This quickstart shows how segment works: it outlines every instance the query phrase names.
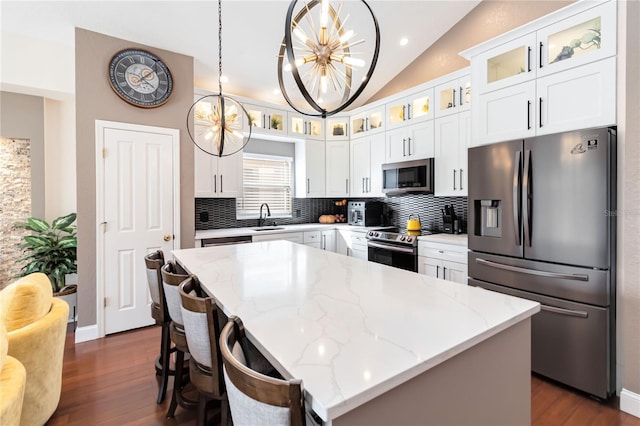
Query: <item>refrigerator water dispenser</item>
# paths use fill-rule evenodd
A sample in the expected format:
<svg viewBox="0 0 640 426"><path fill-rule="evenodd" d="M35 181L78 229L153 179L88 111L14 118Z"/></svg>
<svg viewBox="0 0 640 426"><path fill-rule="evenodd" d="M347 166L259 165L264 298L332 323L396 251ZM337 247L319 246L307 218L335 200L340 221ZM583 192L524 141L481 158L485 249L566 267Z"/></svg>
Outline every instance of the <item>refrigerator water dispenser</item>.
<svg viewBox="0 0 640 426"><path fill-rule="evenodd" d="M480 236L501 237L502 233L501 227L502 221L501 219L502 209L500 200L480 200L476 202L476 211L480 210L480 226L476 226L476 230L480 230Z"/></svg>

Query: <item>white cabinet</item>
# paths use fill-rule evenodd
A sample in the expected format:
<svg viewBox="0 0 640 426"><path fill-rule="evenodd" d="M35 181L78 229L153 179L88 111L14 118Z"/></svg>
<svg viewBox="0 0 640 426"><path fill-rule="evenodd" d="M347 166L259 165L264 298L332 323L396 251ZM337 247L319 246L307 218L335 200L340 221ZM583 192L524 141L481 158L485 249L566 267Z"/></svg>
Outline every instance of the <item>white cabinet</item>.
<svg viewBox="0 0 640 426"><path fill-rule="evenodd" d="M370 134L382 132L385 130L384 121L384 113L385 109L383 105L357 113L350 118L351 124L351 136L355 138L356 137L365 136L366 134Z"/></svg>
<svg viewBox="0 0 640 426"><path fill-rule="evenodd" d="M432 277L444 279L466 285L468 280L467 261L467 247L461 245L427 241L420 240L418 244L418 272Z"/></svg>
<svg viewBox="0 0 640 426"><path fill-rule="evenodd" d="M242 151L226 157L219 157L205 153L195 145L194 150L194 196L197 198L234 198L238 196L242 188ZM198 144L210 152L214 152L213 141L204 139L204 127L199 125L194 126L196 140ZM240 148L240 145L235 150Z"/></svg>
<svg viewBox="0 0 640 426"><path fill-rule="evenodd" d="M321 231L320 249L332 252L336 252L337 244L337 231L334 229L330 230L325 230Z"/></svg>
<svg viewBox="0 0 640 426"><path fill-rule="evenodd" d="M325 143L321 141L308 140L295 143L295 193L297 198L314 197L321 197L325 196Z"/></svg>
<svg viewBox="0 0 640 426"><path fill-rule="evenodd" d="M309 246L316 248L321 248L321 231L319 230L317 231L305 231L303 234L303 244Z"/></svg>
<svg viewBox="0 0 640 426"><path fill-rule="evenodd" d="M351 197L374 197L383 196L382 189L382 174L381 167L385 160L385 134L378 134L367 137L350 140L351 175Z"/></svg>
<svg viewBox="0 0 640 426"><path fill-rule="evenodd" d="M325 146L326 154L326 196L331 197L345 197L349 195L349 151L350 149L348 140L331 140L326 142Z"/></svg>
<svg viewBox="0 0 640 426"><path fill-rule="evenodd" d="M473 122L474 145L478 145L545 134L616 124L616 1L601 2L577 2L556 12L462 53L467 58L471 60L473 83L476 88Z"/></svg>
<svg viewBox="0 0 640 426"><path fill-rule="evenodd" d="M288 134L290 136L301 137L308 139L324 140L324 128L325 124L321 118L306 117L306 116L289 113L288 118L289 123Z"/></svg>
<svg viewBox="0 0 640 426"><path fill-rule="evenodd" d="M290 241L296 243L302 244L304 240L303 232L290 232L286 233L265 234L257 235L252 236L252 242L259 242L268 241L283 240Z"/></svg>
<svg viewBox="0 0 640 426"><path fill-rule="evenodd" d="M435 87L435 109L434 113L436 118L451 114L468 110L471 104L471 75L468 74L439 85Z"/></svg>
<svg viewBox="0 0 640 426"><path fill-rule="evenodd" d="M428 120L433 118L434 88L423 90L411 95L402 97L387 103L385 108L386 112L386 125L388 130L406 125Z"/></svg>
<svg viewBox="0 0 640 426"><path fill-rule="evenodd" d="M468 150L471 138L471 111L466 111L459 114L454 114L435 119L435 196L467 196L467 177Z"/></svg>
<svg viewBox="0 0 640 426"><path fill-rule="evenodd" d="M333 116L326 119L325 135L327 141L332 140L349 140L349 117L337 117Z"/></svg>
<svg viewBox="0 0 640 426"><path fill-rule="evenodd" d="M407 161L419 159L430 158L434 156L434 121L430 120L425 122L412 125L385 132L387 140L386 147L387 154L386 156L387 162L392 162Z"/></svg>
<svg viewBox="0 0 640 426"><path fill-rule="evenodd" d="M252 127L252 133L262 133L286 136L287 132L286 124L287 120L287 113L286 111L258 105L245 104L244 107L249 116Z"/></svg>
<svg viewBox="0 0 640 426"><path fill-rule="evenodd" d="M341 254L366 260L368 260L368 253L366 235L366 230L358 231L360 230L350 230L338 229L336 236L336 252Z"/></svg>

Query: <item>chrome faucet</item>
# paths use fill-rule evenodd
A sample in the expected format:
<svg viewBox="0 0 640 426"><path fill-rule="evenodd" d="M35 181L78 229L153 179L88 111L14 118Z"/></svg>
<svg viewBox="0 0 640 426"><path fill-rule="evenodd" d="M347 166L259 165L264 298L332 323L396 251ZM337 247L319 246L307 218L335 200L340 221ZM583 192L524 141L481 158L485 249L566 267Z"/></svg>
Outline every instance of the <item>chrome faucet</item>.
<svg viewBox="0 0 640 426"><path fill-rule="evenodd" d="M266 217L270 217L271 215L269 207L267 203L262 203L260 207L259 213L258 224L259 227L263 226L266 219ZM267 208L267 212L265 217L263 219L263 207L265 207Z"/></svg>

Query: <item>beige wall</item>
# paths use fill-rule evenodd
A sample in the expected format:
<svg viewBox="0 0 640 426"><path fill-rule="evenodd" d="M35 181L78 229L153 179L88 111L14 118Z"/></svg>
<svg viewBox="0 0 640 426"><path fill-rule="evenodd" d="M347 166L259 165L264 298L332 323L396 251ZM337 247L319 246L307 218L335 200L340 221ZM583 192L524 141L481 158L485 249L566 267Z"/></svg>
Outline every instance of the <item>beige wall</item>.
<svg viewBox="0 0 640 426"><path fill-rule="evenodd" d="M485 0L478 5L449 31L438 40L392 80L366 102L370 103L463 68L469 66L469 62L457 54L460 52L552 12L573 2L574 1L501 1Z"/></svg>
<svg viewBox="0 0 640 426"><path fill-rule="evenodd" d="M76 43L76 151L78 223L78 294L79 326L96 325L96 234L95 145L95 120L105 120L180 129L180 191L182 248L192 247L194 234L193 146L189 139L186 127L186 115L193 101L193 59L194 58L77 28L75 36ZM145 109L129 105L120 99L110 87L107 78L107 68L109 60L117 51L131 47L141 47L151 50L164 60L171 70L174 80L174 91L169 101L159 108Z"/></svg>
<svg viewBox="0 0 640 426"><path fill-rule="evenodd" d="M640 202L640 100L640 27L640 2L636 1L619 2L619 8L626 8L626 36L620 50L618 63L620 67L618 85L619 105L618 110L619 150L624 166L619 175L618 185L622 185L622 205L619 201L619 225L623 226L619 233L623 254L617 288L618 312L618 328L620 337L618 358L621 365L622 386L629 391L640 394ZM625 26L623 19L619 24ZM624 18L624 12L618 15Z"/></svg>

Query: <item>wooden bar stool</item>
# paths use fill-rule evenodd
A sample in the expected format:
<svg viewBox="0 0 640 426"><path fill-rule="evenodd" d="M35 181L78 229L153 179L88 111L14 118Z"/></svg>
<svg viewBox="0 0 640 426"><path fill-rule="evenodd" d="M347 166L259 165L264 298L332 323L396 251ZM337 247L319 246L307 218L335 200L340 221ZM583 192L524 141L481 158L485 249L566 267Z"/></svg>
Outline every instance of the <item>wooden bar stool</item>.
<svg viewBox="0 0 640 426"><path fill-rule="evenodd" d="M169 328L170 332L170 337L176 349L174 382L171 402L167 414L167 418L173 418L178 405L184 408L194 409L197 405L197 401L190 400L183 395L184 387L186 385L184 375L189 370L184 370L185 356L188 358L189 354L188 346L184 329L181 307L181 301L178 286L190 276L174 261L168 261L161 269L161 273L164 292L168 310L171 320Z"/></svg>
<svg viewBox="0 0 640 426"><path fill-rule="evenodd" d="M198 390L199 394L197 418L197 425L204 426L207 422L207 405L212 401L220 401L221 425L226 426L228 421L228 402L222 372L222 362L218 342L220 327L219 328L218 310L214 299L205 295L196 276L191 276L181 283L178 289L180 294L182 307L182 315L186 337L190 355L189 364L190 381Z"/></svg>
<svg viewBox="0 0 640 426"><path fill-rule="evenodd" d="M164 291L162 285L161 268L164 264L164 255L162 250L158 250L145 256L145 260L147 280L152 301L151 306L151 315L154 319L157 325L161 325L162 329L160 348L160 354L155 364L156 374L160 376L160 384L157 399L158 404L162 403L165 397L168 384L168 377L175 373L170 367L171 342L169 330L170 319L164 295Z"/></svg>

